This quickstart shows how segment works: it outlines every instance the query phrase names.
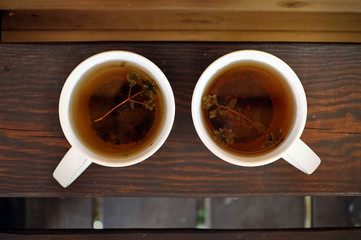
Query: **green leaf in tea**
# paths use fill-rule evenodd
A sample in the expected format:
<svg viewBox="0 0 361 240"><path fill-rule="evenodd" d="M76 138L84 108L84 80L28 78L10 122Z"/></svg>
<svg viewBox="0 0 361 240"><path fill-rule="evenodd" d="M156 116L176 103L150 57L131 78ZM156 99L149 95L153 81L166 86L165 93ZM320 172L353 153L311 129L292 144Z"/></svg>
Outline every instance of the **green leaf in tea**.
<svg viewBox="0 0 361 240"><path fill-rule="evenodd" d="M142 93L147 97L150 99L153 99L155 97L157 88L154 82L149 80L143 79L141 80L142 86Z"/></svg>
<svg viewBox="0 0 361 240"><path fill-rule="evenodd" d="M140 78L139 74L138 74L134 72L133 72L129 74L127 74L127 81L128 79L130 89L137 85L137 84L140 79Z"/></svg>
<svg viewBox="0 0 361 240"><path fill-rule="evenodd" d="M218 111L216 108L215 110L209 111L209 118L211 119L216 118ZM223 115L223 114L224 113L220 114Z"/></svg>
<svg viewBox="0 0 361 240"><path fill-rule="evenodd" d="M202 98L202 105L203 109L208 109L212 107L213 106L219 106L217 99L217 95L216 94L213 94L206 96Z"/></svg>
<svg viewBox="0 0 361 240"><path fill-rule="evenodd" d="M282 129L276 129L275 131L268 133L266 133L264 140L263 139L265 147L270 148L275 145L279 143L282 139L283 132Z"/></svg>
<svg viewBox="0 0 361 240"><path fill-rule="evenodd" d="M246 127L253 127L261 130L266 127L259 121L257 121L257 126L255 125L255 121L253 121L249 118L243 113L239 110L235 109L237 102L237 98L233 98L229 101L227 105L223 105L219 104L216 94L211 94L202 98L202 108L205 109L209 110L208 116L211 120L212 119L216 118L218 115L223 116L228 116L233 117L237 120L243 119L247 121Z"/></svg>
<svg viewBox="0 0 361 240"><path fill-rule="evenodd" d="M233 144L235 139L236 135L233 131L232 129L228 129L225 127L219 129L214 131L214 136L215 140L222 144L222 145L226 145Z"/></svg>
<svg viewBox="0 0 361 240"><path fill-rule="evenodd" d="M248 129L252 128L256 129L259 133L264 134L264 145L267 149L274 145L278 144L282 137L282 129L278 129L272 132L267 132L266 126L262 123L262 119L261 110L256 111L253 115L251 119L245 115L245 113L241 112L241 109L236 107L237 103L237 98L233 98L225 105L220 104L217 98L218 98L216 94L210 94L203 97L202 100L202 108L208 110L208 115L209 119L214 119L218 117L222 117L233 118L233 120L238 122L239 128L235 131L226 127L220 128L218 130L214 130L214 137L217 141L223 145L233 144L236 138L238 137L242 136L249 131ZM240 136L237 134L241 134Z"/></svg>
<svg viewBox="0 0 361 240"><path fill-rule="evenodd" d="M266 128L263 123L259 122L260 121L255 121L254 123L254 127L256 128L259 133L264 133L266 130Z"/></svg>
<svg viewBox="0 0 361 240"><path fill-rule="evenodd" d="M130 104L130 109L133 110L135 109L135 104L137 104L141 105L146 109L150 111L154 110L155 105L154 100L156 96L157 92L157 87L153 81L149 79L143 79L138 73L134 72L133 72L129 74L128 73L126 78L129 83L129 90L128 97L123 101L114 107L101 117L95 120L94 122L97 122L102 120L114 111L127 102L131 103ZM133 88L138 85L142 89L135 93L132 93ZM137 95L138 96L142 96L146 98L145 100L136 100Z"/></svg>
<svg viewBox="0 0 361 240"><path fill-rule="evenodd" d="M150 98L149 100L145 102L144 107L149 110L152 111L154 110L155 104L153 98Z"/></svg>

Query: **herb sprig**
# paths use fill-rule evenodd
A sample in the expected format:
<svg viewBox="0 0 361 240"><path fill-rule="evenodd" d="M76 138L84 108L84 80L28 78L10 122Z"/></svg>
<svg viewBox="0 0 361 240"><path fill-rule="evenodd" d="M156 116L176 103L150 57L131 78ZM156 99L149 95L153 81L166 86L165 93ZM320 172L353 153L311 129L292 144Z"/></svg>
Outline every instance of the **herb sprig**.
<svg viewBox="0 0 361 240"><path fill-rule="evenodd" d="M208 115L209 119L213 119L219 117L228 117L233 118L240 124L238 125L248 129L254 128L260 133L265 135L263 140L265 148L269 148L277 144L281 139L283 134L282 129L277 129L272 132L267 132L267 128L261 121L261 111L254 112L252 119L244 114L241 108L236 107L238 101L236 97L231 99L227 104L223 105L219 103L218 98L216 94L210 94L203 97L202 100L202 108L208 110ZM219 142L223 145L229 145L234 143L237 136L235 131L225 126L214 131L214 136L215 140Z"/></svg>
<svg viewBox="0 0 361 240"><path fill-rule="evenodd" d="M149 79L145 79L141 77L138 73L134 72L127 74L127 80L129 84L129 90L127 98L123 101L110 110L101 117L93 121L96 122L101 121L114 111L124 104L128 102L130 103L130 108L134 111L136 103L142 106L150 111L153 111L155 107L154 99L155 99L157 92L157 87L153 81ZM142 88L139 91L133 94L133 88L138 85ZM136 96L143 96L142 100L137 100Z"/></svg>

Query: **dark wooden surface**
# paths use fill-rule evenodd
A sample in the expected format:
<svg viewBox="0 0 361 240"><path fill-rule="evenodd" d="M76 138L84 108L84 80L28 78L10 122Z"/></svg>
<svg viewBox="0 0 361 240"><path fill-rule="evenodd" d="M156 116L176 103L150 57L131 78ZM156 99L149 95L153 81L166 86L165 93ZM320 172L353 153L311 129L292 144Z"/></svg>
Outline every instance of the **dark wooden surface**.
<svg viewBox="0 0 361 240"><path fill-rule="evenodd" d="M290 229L281 231L277 230L191 230L183 229L175 230L145 230L141 229L135 230L52 230L37 231L31 230L9 231L0 233L0 239L5 239L9 240L18 239L31 240L46 239L50 240L55 239L64 239L71 240L75 239L80 240L84 239L87 240L98 239L111 240L115 239L119 240L123 239L130 240L166 240L170 239L179 240L229 240L240 239L259 240L263 239L272 240L281 240L285 239L300 240L318 240L322 239L333 240L345 239L350 240L359 240L361 237L361 228L350 228L330 229L326 228L324 229Z"/></svg>
<svg viewBox="0 0 361 240"><path fill-rule="evenodd" d="M199 196L205 197L259 195L361 195L361 44L277 43L240 43L126 42L94 43L10 44L0 44L0 196L45 196L49 197L64 196L94 197L99 196ZM58 99L65 80L74 67L86 58L96 53L115 49L132 51L147 57L162 69L172 85L176 101L176 116L172 132L163 146L154 156L139 164L124 168L110 168L92 164L68 189L63 189L52 177L53 171L70 146L63 134L58 119ZM256 49L269 52L281 58L293 68L301 80L308 98L308 117L306 127L301 138L320 156L322 163L313 175L306 175L282 160L266 166L251 168L235 166L222 161L210 153L200 141L193 127L190 110L191 98L194 86L204 69L217 58L229 52L242 49Z"/></svg>

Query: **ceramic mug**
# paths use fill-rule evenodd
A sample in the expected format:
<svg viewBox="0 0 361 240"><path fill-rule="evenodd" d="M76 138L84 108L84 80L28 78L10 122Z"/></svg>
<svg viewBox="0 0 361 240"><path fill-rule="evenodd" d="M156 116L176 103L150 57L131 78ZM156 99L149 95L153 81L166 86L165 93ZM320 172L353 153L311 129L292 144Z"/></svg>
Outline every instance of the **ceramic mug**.
<svg viewBox="0 0 361 240"><path fill-rule="evenodd" d="M202 74L199 79L193 92L191 109L193 122L197 133L204 145L214 154L225 161L237 165L250 167L268 164L282 158L300 170L310 175L320 164L320 159L300 138L306 123L307 113L307 107L306 96L302 85L299 79L293 70L282 60L268 53L255 50L240 50L224 55L212 63ZM234 152L227 151L218 143L214 139L211 132L205 125L205 121L202 106L202 100L206 88L215 75L232 64L241 64L247 62L259 67L263 67L273 72L282 83L287 85L293 99L295 107L295 114L289 128L288 133L284 140L270 151L256 155L241 155Z"/></svg>
<svg viewBox="0 0 361 240"><path fill-rule="evenodd" d="M142 56L131 52L123 51L109 51L94 55L80 63L71 73L68 77L64 85L60 96L59 105L59 113L60 123L65 136L71 145L71 147L58 165L53 174L54 178L64 187L68 186L92 163L110 167L124 167L136 164L148 158L160 148L166 140L172 128L175 114L175 102L172 89L166 77L163 73L154 63ZM117 65L119 66L125 63L134 66L146 74L155 81L159 89L158 93L162 94L163 106L160 128L150 140L145 147L133 154L127 155L102 154L89 147L85 140L80 136L72 119L72 113L69 109L73 101L73 94L79 83L82 82L80 86L86 85L81 81L87 81L90 75L96 73L97 71L107 67Z"/></svg>

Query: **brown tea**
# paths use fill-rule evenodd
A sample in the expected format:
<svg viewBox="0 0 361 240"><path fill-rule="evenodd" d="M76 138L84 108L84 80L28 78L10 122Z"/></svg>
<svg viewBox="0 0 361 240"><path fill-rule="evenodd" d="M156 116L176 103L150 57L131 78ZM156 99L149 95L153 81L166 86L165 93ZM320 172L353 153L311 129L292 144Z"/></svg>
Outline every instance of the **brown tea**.
<svg viewBox="0 0 361 240"><path fill-rule="evenodd" d="M280 76L266 67L250 63L239 63L227 67L218 72L210 81L204 92L202 100L203 118L208 131L218 145L232 152L242 155L254 155L263 154L280 144L287 135L291 125L295 116L295 104L288 85L282 80Z"/></svg>
<svg viewBox="0 0 361 240"><path fill-rule="evenodd" d="M152 144L152 142L163 122L163 102L162 95L159 88L153 80L145 73L139 69L126 63L119 63L97 69L90 73L81 80L75 88L72 98L72 102L70 107L71 119L76 133L82 141L93 151L99 154L109 157L117 157L128 156Z"/></svg>

